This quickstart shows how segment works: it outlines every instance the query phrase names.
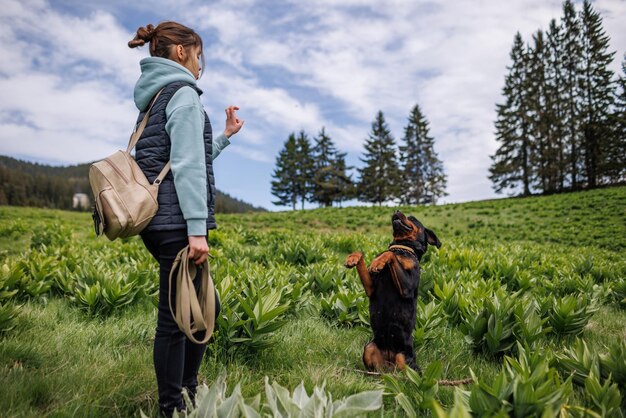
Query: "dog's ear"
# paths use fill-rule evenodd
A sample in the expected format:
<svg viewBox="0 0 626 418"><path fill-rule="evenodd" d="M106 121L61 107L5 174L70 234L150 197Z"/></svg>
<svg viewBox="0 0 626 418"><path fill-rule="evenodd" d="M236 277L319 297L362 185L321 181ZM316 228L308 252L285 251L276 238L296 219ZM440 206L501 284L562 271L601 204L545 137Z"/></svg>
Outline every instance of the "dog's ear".
<svg viewBox="0 0 626 418"><path fill-rule="evenodd" d="M441 246L441 242L433 231L427 228L424 228L428 244L436 246L438 248L442 247Z"/></svg>

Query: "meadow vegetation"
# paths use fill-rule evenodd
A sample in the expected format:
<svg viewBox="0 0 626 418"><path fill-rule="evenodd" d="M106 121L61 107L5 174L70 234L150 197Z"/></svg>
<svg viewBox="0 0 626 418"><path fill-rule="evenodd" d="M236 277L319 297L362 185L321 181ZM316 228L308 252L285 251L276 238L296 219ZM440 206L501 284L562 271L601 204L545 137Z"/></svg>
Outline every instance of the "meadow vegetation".
<svg viewBox="0 0 626 418"><path fill-rule="evenodd" d="M417 322L414 338L423 375L399 372L382 377L365 374L361 361L362 348L370 339L368 303L356 272L342 267L348 253L362 249L368 262L387 247L391 237L390 219L395 207L327 208L292 212L218 215L219 229L209 234L212 273L222 302L222 312L200 373L212 392L243 399L250 408L262 414L276 414L277 399L290 393L337 400L366 391L384 391L383 416L425 415L462 416L466 411L478 416L620 416L626 404L626 186L577 193L432 206L398 207L407 214L412 214L437 233L443 244L440 250L432 247L423 259ZM133 416L157 414L156 390L151 351L156 318L154 303L158 295L158 267L137 237L113 242L94 238L89 214L5 206L0 209L0 410L4 416ZM459 379L472 376L476 382L456 389L438 385L440 379Z"/></svg>

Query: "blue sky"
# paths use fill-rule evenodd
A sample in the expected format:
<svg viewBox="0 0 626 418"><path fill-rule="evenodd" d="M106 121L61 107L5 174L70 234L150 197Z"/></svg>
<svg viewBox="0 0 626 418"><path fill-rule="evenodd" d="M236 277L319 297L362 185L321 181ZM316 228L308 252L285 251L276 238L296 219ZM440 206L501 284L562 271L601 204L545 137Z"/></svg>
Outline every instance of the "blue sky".
<svg viewBox="0 0 626 418"><path fill-rule="evenodd" d="M411 109L417 102L427 117L448 177L448 195L443 202L458 202L496 197L487 178L490 156L497 147L494 136L495 103L499 102L511 44L517 30L528 43L536 29L547 29L551 19L561 17L561 1L544 0L424 1L329 0L291 1L234 0L226 1L158 1L3 0L0 18L0 154L55 165L82 163L97 160L125 146L136 117L131 91L139 75L139 60L148 55L147 48L132 50L126 47L138 26L174 19L197 30L205 40L206 68L199 85L205 92L201 99L216 129L223 130L224 108L232 103L240 107L245 126L215 163L217 188L241 199L274 210L283 208L271 204L270 184L275 158L290 132L302 130L314 137L323 125L352 166L359 166L364 143L377 110L382 110L398 142ZM626 1L602 0L593 3L600 12L617 58L611 69L619 72L619 62L626 49Z"/></svg>

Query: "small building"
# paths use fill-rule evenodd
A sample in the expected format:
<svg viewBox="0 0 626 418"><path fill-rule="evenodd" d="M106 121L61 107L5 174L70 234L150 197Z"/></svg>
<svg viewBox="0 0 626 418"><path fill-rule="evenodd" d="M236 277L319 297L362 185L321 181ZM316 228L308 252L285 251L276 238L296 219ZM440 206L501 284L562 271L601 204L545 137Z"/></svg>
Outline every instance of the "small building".
<svg viewBox="0 0 626 418"><path fill-rule="evenodd" d="M91 203L88 195L84 193L75 193L73 197L73 201L72 206L75 209L80 209L87 210L91 208Z"/></svg>

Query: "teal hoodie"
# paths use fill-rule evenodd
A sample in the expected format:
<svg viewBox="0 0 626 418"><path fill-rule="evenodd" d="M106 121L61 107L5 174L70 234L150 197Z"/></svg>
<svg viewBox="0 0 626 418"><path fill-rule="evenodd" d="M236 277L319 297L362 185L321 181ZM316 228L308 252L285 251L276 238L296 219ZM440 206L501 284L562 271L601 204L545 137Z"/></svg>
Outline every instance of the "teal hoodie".
<svg viewBox="0 0 626 418"><path fill-rule="evenodd" d="M179 89L170 100L166 108L166 129L171 141L170 159L174 182L182 213L187 223L188 235L206 235L207 202L206 185L206 167L204 147L204 111L198 94L193 88L186 86ZM141 75L135 86L134 93L135 104L140 111L145 110L156 93L165 86L176 81L184 81L196 86L196 80L189 70L172 60L158 57L151 57L140 60ZM214 160L230 142L222 132L213 141L212 155Z"/></svg>

